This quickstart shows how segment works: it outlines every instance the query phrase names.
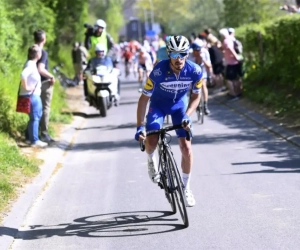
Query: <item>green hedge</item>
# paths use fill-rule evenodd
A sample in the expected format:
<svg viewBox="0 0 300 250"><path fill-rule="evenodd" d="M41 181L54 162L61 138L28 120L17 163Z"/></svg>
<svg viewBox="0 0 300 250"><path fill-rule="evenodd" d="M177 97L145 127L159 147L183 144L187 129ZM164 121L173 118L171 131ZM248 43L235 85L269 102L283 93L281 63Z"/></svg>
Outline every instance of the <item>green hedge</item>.
<svg viewBox="0 0 300 250"><path fill-rule="evenodd" d="M236 31L237 38L243 43L245 58L245 66L246 72L245 76L246 90L246 94L255 101L269 105L281 111L293 111L300 109L300 103L297 99L300 88L300 15L288 15L275 20L259 24L252 24L239 27Z"/></svg>

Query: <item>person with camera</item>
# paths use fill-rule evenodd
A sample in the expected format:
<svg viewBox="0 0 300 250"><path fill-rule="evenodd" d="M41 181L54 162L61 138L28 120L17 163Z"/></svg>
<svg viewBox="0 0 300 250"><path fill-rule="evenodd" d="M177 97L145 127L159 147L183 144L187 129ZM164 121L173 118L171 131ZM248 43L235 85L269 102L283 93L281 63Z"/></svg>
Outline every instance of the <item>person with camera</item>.
<svg viewBox="0 0 300 250"><path fill-rule="evenodd" d="M105 21L101 19L98 19L94 25L94 27L91 26L87 24L85 24L86 29L87 27L87 31L85 34L85 46L91 53L89 54L92 54L95 50L97 44L100 44L104 45L107 52L112 48L113 48L114 43L112 38L106 31L106 26L107 26Z"/></svg>
<svg viewBox="0 0 300 250"><path fill-rule="evenodd" d="M86 48L89 52L90 55L93 55L97 45L102 44L107 54L109 50L113 48L114 43L112 38L106 31L106 26L107 26L105 21L101 19L98 19L94 25L94 27L90 25L86 24L83 26L87 28L87 30L85 34L85 41L84 43ZM87 88L87 82L85 78L84 80L84 94L87 101L87 95L88 97Z"/></svg>

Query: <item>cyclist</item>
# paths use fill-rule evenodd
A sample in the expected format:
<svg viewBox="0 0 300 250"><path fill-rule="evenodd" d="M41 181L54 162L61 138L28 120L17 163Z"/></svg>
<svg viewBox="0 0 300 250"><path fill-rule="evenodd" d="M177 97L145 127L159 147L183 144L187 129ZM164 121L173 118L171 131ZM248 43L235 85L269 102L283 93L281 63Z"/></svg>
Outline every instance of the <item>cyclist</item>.
<svg viewBox="0 0 300 250"><path fill-rule="evenodd" d="M149 77L149 75L153 67L153 64L152 59L150 55L143 46L141 49L139 50L138 59L138 81L140 86L139 91L140 92L142 92L142 88L143 84L144 73L146 73L146 76Z"/></svg>
<svg viewBox="0 0 300 250"><path fill-rule="evenodd" d="M208 108L208 97L207 80L209 75L212 75L212 67L210 57L210 55L208 51L204 46L204 44L202 40L198 39L193 42L192 46L193 51L193 55L195 63L201 66L203 74L203 81L202 92L204 100L204 111L205 115L209 115L210 113L209 109Z"/></svg>
<svg viewBox="0 0 300 250"><path fill-rule="evenodd" d="M183 129L176 130L182 155L182 180L183 180L186 202L187 206L195 206L195 200L191 191L189 183L193 157L191 142L186 140L186 130L191 130L191 121L190 117L197 107L200 100L200 93L202 85L202 71L200 67L187 59L189 48L189 43L187 38L183 36L171 36L167 44L166 48L169 56L169 60L163 60L157 63L151 73L144 88L143 92L138 102L137 113L137 131L135 135L135 140L145 140L145 130L149 131L159 129L162 127L165 115L171 115L174 124L183 124ZM152 135L147 137L145 145L148 161L148 173L151 180L157 184L160 180L160 175L158 171L158 164L154 154L158 141L158 135ZM144 123L144 119L147 105L149 100L151 101L149 107L146 124ZM189 104L186 95L189 90L191 85L193 90Z"/></svg>
<svg viewBox="0 0 300 250"><path fill-rule="evenodd" d="M168 54L166 48L166 43L169 39L171 37L167 36L166 38L166 42L165 43L162 39L162 43L161 41L160 46L157 52L157 58L156 63L162 60L167 59L168 59Z"/></svg>
<svg viewBox="0 0 300 250"><path fill-rule="evenodd" d="M123 59L124 57L125 69L125 74L126 78L128 76L130 72L130 68L132 64L132 61L133 55L128 46L126 46L125 48L124 46L124 51L122 55Z"/></svg>

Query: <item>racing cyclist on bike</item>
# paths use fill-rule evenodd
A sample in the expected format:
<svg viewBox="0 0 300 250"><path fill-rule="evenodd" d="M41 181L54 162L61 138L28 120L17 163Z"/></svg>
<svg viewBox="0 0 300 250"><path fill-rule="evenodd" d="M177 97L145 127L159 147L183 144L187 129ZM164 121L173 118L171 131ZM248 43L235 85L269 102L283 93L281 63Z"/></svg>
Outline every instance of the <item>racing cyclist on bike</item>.
<svg viewBox="0 0 300 250"><path fill-rule="evenodd" d="M149 75L153 67L153 64L152 59L150 55L144 47L141 47L139 52L138 59L138 80L140 88L139 87L139 92L141 92L143 91L142 86L143 88L143 83L144 75L146 72L146 77L149 77Z"/></svg>
<svg viewBox="0 0 300 250"><path fill-rule="evenodd" d="M137 131L134 138L139 141L146 139L145 145L148 161L148 173L151 180L155 183L160 182L160 175L158 171L158 163L154 153L159 139L158 135L151 135L145 138L145 131L156 130L162 128L165 115L172 115L173 125L182 124L183 128L176 130L182 155L181 167L186 201L187 206L195 206L195 200L189 186L191 169L193 160L193 156L191 142L186 140L186 129L188 132L191 128L191 121L190 117L197 107L200 100L200 93L202 85L202 72L201 67L187 59L189 48L190 48L188 39L183 36L171 36L166 47L170 59L159 61L150 74L138 103L137 112ZM192 85L193 93L188 104L187 95L186 95ZM149 100L150 101L146 124L144 120L147 105Z"/></svg>

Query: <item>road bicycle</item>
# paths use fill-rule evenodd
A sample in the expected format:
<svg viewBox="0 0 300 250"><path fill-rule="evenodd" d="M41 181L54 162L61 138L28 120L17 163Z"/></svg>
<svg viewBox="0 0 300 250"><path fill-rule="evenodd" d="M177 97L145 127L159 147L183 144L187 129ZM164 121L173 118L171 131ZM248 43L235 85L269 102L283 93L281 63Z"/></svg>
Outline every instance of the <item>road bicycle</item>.
<svg viewBox="0 0 300 250"><path fill-rule="evenodd" d="M161 178L158 184L162 190L164 188L165 195L169 203L170 203L173 214L177 213L177 207L183 221L184 226L187 227L189 226L189 222L188 217L185 200L184 186L182 180L181 176L179 171L170 145L171 135L166 132L178 129L182 129L182 124L165 127L161 129L152 131L148 131L146 134L147 136L155 134L159 134L159 141L157 146L159 157L159 163L158 170L160 173ZM145 149L144 141L141 141L140 144L141 151L144 151ZM189 141L191 137L191 132L187 132L186 139Z"/></svg>

